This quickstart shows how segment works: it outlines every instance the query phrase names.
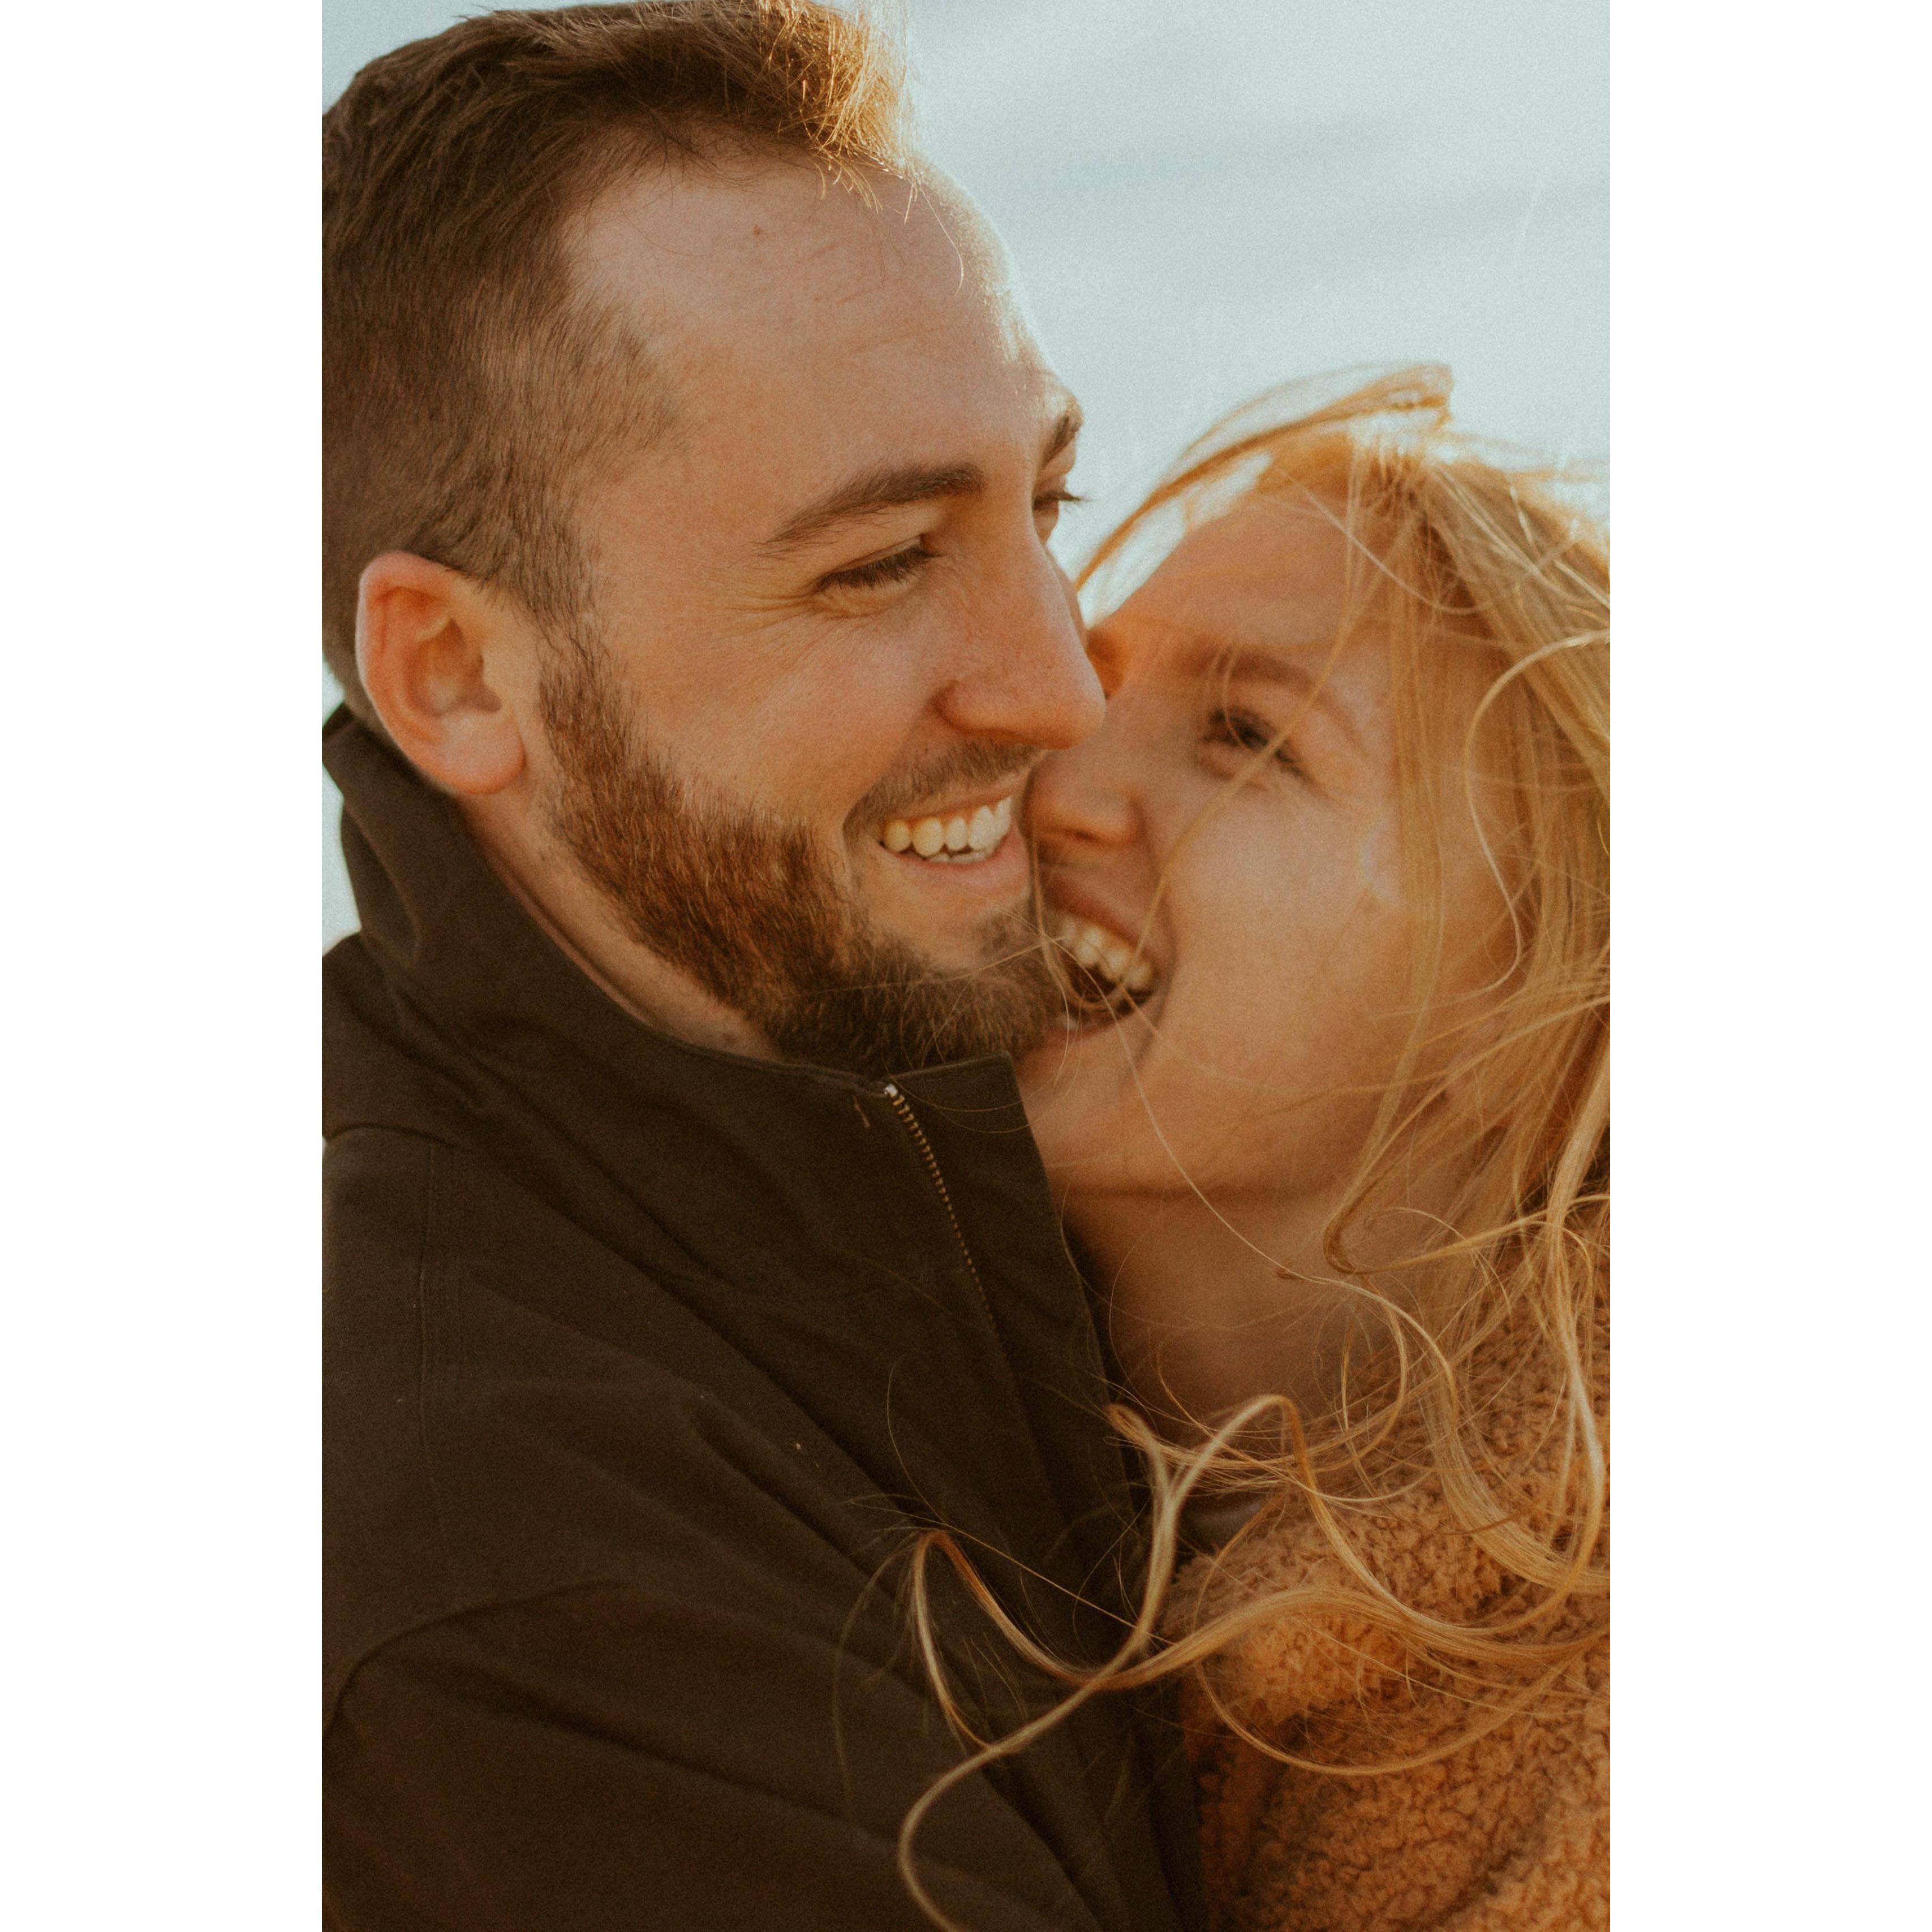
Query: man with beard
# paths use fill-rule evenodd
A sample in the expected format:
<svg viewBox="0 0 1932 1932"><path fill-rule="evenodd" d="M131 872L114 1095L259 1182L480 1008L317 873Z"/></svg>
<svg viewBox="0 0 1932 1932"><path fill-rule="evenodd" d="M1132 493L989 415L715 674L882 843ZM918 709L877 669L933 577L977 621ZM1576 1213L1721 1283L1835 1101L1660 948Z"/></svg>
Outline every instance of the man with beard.
<svg viewBox="0 0 1932 1932"><path fill-rule="evenodd" d="M976 1608L934 1585L937 1657L908 1642L906 1557L920 1530L942 1525L971 1549L1007 1611L1076 1660L1116 1643L1132 1496L1104 1423L1102 1353L1004 1057L1052 1016L1013 806L1036 758L1091 730L1102 709L1067 585L1046 546L1071 470L1078 416L1019 318L996 243L964 198L904 150L892 50L862 22L806 0L676 0L482 16L365 68L325 124L326 640L348 700L324 734L363 926L326 960L327 1913L349 1929L922 1926L898 1862L908 1808L964 1750L948 1718L994 1736L1052 1699L1051 1682L1015 1673ZM949 1792L910 1848L911 1866L942 1910L976 1928L1172 1928L1199 1923L1186 1774L1160 1715L1116 1697L1088 1703L1023 1755Z"/></svg>

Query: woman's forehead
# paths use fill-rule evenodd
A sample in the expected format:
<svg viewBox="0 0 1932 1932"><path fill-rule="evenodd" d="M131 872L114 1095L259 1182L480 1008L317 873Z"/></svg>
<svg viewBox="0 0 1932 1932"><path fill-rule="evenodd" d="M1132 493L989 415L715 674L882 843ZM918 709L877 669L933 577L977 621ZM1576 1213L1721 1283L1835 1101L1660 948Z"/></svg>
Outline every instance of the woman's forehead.
<svg viewBox="0 0 1932 1932"><path fill-rule="evenodd" d="M1292 650L1332 640L1342 620L1348 591L1350 542L1333 514L1312 504L1251 500L1187 536L1115 615L1118 620L1222 632L1232 646Z"/></svg>
<svg viewBox="0 0 1932 1932"><path fill-rule="evenodd" d="M1133 668L1164 681L1209 677L1312 686L1337 680L1358 706L1386 686L1385 655L1360 626L1348 623L1349 541L1331 514L1311 506L1264 501L1244 505L1189 536L1123 605L1094 628L1095 659L1123 673Z"/></svg>

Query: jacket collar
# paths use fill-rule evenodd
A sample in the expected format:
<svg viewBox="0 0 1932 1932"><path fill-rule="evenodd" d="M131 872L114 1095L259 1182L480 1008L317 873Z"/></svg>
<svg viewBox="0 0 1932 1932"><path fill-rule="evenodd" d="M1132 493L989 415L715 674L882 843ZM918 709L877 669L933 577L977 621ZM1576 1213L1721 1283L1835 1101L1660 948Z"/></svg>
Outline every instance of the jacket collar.
<svg viewBox="0 0 1932 1932"><path fill-rule="evenodd" d="M832 1068L758 1060L682 1042L644 1024L619 1006L560 950L488 864L456 808L344 708L324 727L324 763L344 794L343 842L362 927L348 945L364 950L397 998L520 1098L661 1220L676 1205L665 1164L728 1156L740 1169L748 1224L763 1236L794 1228L813 1245L871 1246L908 1189L902 1114L888 1086L914 1100L957 1213L970 1220L976 1206L996 1212L1001 1242L1028 1238L1066 1268L1058 1224L1006 1056L993 1056L875 1082ZM338 1084L329 1096L332 1132L354 1123L362 1104ZM914 1166L919 1216L928 1211L922 1149Z"/></svg>

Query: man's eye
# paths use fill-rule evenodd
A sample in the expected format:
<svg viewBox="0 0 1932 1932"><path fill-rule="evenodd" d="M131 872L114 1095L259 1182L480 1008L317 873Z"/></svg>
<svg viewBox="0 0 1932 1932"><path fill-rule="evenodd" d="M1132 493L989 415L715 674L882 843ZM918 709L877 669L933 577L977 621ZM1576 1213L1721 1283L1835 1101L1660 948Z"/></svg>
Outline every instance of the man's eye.
<svg viewBox="0 0 1932 1932"><path fill-rule="evenodd" d="M1276 729L1253 713L1224 707L1211 712L1203 734L1207 742L1228 746L1250 755L1269 751L1275 761L1289 770L1299 772L1301 768L1291 748L1284 742L1276 742L1279 735Z"/></svg>
<svg viewBox="0 0 1932 1932"><path fill-rule="evenodd" d="M868 563L833 572L820 580L820 590L866 590L908 581L932 560L932 554L917 542L898 552Z"/></svg>

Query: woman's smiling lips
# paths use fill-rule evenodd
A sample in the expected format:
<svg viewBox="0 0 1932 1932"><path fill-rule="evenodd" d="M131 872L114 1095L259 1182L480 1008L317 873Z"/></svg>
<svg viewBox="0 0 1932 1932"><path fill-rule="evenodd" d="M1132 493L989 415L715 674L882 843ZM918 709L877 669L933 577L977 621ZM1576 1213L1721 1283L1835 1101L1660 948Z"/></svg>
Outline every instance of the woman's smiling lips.
<svg viewBox="0 0 1932 1932"><path fill-rule="evenodd" d="M1043 919L1047 932L1058 951L1064 973L1070 966L1082 976L1072 988L1093 1016L1090 1020L1070 1013L1067 1029L1077 1031L1145 1004L1164 983L1167 968L1151 954L1140 920L1125 916L1066 873L1054 873L1046 880Z"/></svg>

